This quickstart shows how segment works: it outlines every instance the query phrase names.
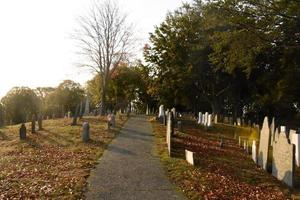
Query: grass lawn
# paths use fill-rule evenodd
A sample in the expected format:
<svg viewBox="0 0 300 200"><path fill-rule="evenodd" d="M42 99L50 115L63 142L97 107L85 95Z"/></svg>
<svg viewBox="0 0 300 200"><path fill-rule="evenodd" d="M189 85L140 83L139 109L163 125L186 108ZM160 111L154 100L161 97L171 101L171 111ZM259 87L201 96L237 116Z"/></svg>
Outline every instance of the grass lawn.
<svg viewBox="0 0 300 200"><path fill-rule="evenodd" d="M43 120L43 130L33 134L30 133L30 123L26 124L27 130L27 138L24 142L19 140L19 125L0 128L0 199L27 199L31 198L46 199L79 199L84 198L87 177L108 144L115 136L127 119L125 115L120 119L116 116L116 127L108 131L106 129L106 121L104 117L88 117L78 121L78 126L70 126L72 119ZM90 135L91 139L87 144L83 143L81 138L82 126L82 121L88 121L90 124Z"/></svg>
<svg viewBox="0 0 300 200"><path fill-rule="evenodd" d="M166 135L166 126L162 125L157 122L153 121L152 124L156 136L157 152L160 157L169 177L185 194L190 199L269 199L288 199L290 196L290 190L283 184L270 174L260 168L252 161L251 156L246 154L242 149L238 147L238 141L225 136L227 135L216 129L207 131L190 121L184 121L183 129L184 133L176 131L172 141L172 158L168 157L165 135ZM185 160L185 149L195 152L194 156L195 166L189 165ZM224 147L220 148L220 136L224 137Z"/></svg>

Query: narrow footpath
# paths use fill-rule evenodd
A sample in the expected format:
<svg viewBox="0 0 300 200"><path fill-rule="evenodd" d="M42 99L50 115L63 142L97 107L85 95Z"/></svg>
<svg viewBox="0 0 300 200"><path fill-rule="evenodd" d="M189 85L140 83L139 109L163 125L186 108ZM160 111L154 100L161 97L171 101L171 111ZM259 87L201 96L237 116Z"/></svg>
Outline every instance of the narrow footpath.
<svg viewBox="0 0 300 200"><path fill-rule="evenodd" d="M124 200L155 200L159 199L163 200L184 199L183 195L174 190L174 186L169 181L164 172L159 159L152 154L154 142L154 137L151 125L146 116L132 116L126 123L118 137L114 139L99 161L99 163L91 173L91 175L88 180L88 190L86 194L87 199Z"/></svg>

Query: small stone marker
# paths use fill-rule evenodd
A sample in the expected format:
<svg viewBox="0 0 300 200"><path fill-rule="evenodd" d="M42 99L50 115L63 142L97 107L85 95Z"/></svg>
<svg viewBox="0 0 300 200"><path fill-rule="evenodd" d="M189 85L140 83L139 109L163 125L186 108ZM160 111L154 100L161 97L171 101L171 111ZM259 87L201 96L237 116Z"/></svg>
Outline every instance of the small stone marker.
<svg viewBox="0 0 300 200"><path fill-rule="evenodd" d="M202 112L199 112L198 117L198 124L201 124L202 122Z"/></svg>
<svg viewBox="0 0 300 200"><path fill-rule="evenodd" d="M173 133L174 129L173 122L173 113L171 112L169 112L168 115L167 127L167 131L166 140L168 147L169 156L171 156L171 154L172 140L171 140Z"/></svg>
<svg viewBox="0 0 300 200"><path fill-rule="evenodd" d="M215 114L214 119L214 123L217 124L218 122L218 116L219 115Z"/></svg>
<svg viewBox="0 0 300 200"><path fill-rule="evenodd" d="M290 143L295 145L295 162L297 166L300 166L300 156L299 158L300 154L300 135L296 133L296 130L290 130L289 136L290 142Z"/></svg>
<svg viewBox="0 0 300 200"><path fill-rule="evenodd" d="M26 127L24 123L22 123L20 128L19 131L20 138L21 140L25 140L26 138Z"/></svg>
<svg viewBox="0 0 300 200"><path fill-rule="evenodd" d="M89 131L90 127L88 122L84 122L83 124L82 139L84 143L85 141L85 143L89 141L90 137L89 136Z"/></svg>
<svg viewBox="0 0 300 200"><path fill-rule="evenodd" d="M267 170L268 151L269 150L270 140L270 131L268 121L268 117L265 117L264 120L261 132L260 133L259 149L258 160L258 165L262 167L265 170Z"/></svg>
<svg viewBox="0 0 300 200"><path fill-rule="evenodd" d="M257 141L253 140L252 145L252 159L256 164L257 162L257 147L256 142Z"/></svg>
<svg viewBox="0 0 300 200"><path fill-rule="evenodd" d="M287 184L288 186L293 187L294 185L294 153L295 153L294 149L293 144L290 144L288 140L285 135L286 134L279 134L278 140L274 142L273 147L273 151L272 170L272 174L273 176Z"/></svg>
<svg viewBox="0 0 300 200"><path fill-rule="evenodd" d="M194 152L193 152L186 150L185 149L185 154L186 160L189 164L194 165L194 157L193 159Z"/></svg>

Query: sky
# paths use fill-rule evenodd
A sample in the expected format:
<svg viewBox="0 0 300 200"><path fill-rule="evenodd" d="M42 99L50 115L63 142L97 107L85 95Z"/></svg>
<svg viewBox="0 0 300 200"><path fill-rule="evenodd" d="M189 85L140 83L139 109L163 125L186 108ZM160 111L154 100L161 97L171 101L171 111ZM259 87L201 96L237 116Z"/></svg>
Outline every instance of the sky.
<svg viewBox="0 0 300 200"><path fill-rule="evenodd" d="M8 1L0 1L0 98L4 96L12 87L19 86L24 86L32 88L50 86L54 87L64 80L70 79L83 84L93 76L91 73L81 68L76 67L77 58L75 45L75 41L70 36L78 25L76 18L86 13L92 1L86 0L10 0ZM155 25L159 25L165 18L168 11L172 11L182 5L182 2L190 2L179 0L118 0L121 11L128 14L128 21L134 24L135 28L135 36L139 42L137 44L137 49L141 50L144 44L147 43L149 32L153 32Z"/></svg>

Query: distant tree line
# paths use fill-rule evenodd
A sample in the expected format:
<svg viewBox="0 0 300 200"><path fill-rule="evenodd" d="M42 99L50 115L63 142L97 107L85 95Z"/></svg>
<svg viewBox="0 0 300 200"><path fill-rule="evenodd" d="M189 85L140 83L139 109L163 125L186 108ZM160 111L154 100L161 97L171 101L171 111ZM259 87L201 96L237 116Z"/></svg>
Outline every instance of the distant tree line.
<svg viewBox="0 0 300 200"><path fill-rule="evenodd" d="M283 120L291 120L299 117L300 97L300 1L294 0L212 0L207 2L196 0L192 3L184 5L175 11L168 14L165 20L150 35L150 44L145 46L144 57L148 64L151 86L148 90L151 98L168 107L175 106L179 109L193 111L211 111L216 114L230 115L235 118L241 116L261 122L264 115L279 117Z"/></svg>

